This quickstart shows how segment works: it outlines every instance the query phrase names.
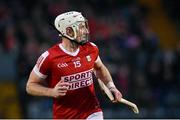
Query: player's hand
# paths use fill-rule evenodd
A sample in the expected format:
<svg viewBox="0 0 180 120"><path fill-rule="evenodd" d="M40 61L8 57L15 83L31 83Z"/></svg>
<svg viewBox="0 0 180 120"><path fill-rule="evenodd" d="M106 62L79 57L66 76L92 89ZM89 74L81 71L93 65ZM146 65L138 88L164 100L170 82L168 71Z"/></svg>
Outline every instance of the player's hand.
<svg viewBox="0 0 180 120"><path fill-rule="evenodd" d="M111 88L110 89L110 90L114 97L114 100L111 102L116 103L121 100L122 96L121 92L117 89L118 88L113 87Z"/></svg>
<svg viewBox="0 0 180 120"><path fill-rule="evenodd" d="M69 83L67 82L62 81L64 80L60 80L52 90L52 96L56 98L61 97L66 95L69 85Z"/></svg>

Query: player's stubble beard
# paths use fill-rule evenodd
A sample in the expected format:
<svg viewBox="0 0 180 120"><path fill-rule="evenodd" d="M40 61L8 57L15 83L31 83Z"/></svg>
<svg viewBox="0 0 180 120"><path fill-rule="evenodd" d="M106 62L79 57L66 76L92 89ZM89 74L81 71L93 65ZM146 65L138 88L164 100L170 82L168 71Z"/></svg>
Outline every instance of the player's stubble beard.
<svg viewBox="0 0 180 120"><path fill-rule="evenodd" d="M81 41L79 43L77 39L71 40L72 39L68 39L72 42L71 43L74 47L77 46L77 47L81 45L84 45L88 42L89 38L89 34L84 34L86 35L83 35L80 37Z"/></svg>

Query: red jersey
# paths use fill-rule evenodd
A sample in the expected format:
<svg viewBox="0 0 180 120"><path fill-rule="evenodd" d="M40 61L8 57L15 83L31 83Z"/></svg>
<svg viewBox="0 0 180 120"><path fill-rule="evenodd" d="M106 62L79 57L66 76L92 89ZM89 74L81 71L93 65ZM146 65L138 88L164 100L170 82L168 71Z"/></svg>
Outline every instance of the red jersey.
<svg viewBox="0 0 180 120"><path fill-rule="evenodd" d="M67 92L65 96L58 98L54 98L53 101L53 118L68 119L85 119L91 114L95 112L101 111L101 109L99 103L95 94L92 75L94 64L98 56L98 48L94 44L89 42L84 45L79 47L76 52L72 53L69 52L65 50L61 44L58 44L54 46L40 56L33 70L38 76L42 78L46 78L47 81L48 79L49 86L53 88L60 80L63 80L70 83L70 85Z"/></svg>

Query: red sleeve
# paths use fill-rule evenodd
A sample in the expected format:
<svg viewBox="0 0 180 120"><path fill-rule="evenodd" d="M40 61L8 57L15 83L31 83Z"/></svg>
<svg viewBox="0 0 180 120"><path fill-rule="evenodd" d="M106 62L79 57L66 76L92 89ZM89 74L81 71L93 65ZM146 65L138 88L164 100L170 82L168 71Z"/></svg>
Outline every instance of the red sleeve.
<svg viewBox="0 0 180 120"><path fill-rule="evenodd" d="M39 57L35 66L34 65L33 71L41 78L45 79L47 77L49 70L50 66L49 53L47 50L46 52L45 52Z"/></svg>
<svg viewBox="0 0 180 120"><path fill-rule="evenodd" d="M99 49L98 48L94 43L90 42L91 46L92 45L95 52L95 57L96 55L95 61L98 59L99 55Z"/></svg>

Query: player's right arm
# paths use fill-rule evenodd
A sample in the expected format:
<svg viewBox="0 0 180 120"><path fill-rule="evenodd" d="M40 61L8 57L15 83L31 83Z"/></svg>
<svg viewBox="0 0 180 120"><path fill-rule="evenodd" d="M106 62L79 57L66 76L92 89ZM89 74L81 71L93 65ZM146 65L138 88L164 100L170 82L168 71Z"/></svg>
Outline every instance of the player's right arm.
<svg viewBox="0 0 180 120"><path fill-rule="evenodd" d="M58 82L54 88L52 88L46 87L45 83L43 79L36 75L36 74L32 69L32 73L31 71L26 87L26 90L28 94L36 96L44 96L57 98L62 96L66 95L66 94L68 87L69 84L66 82L62 81L62 80Z"/></svg>
<svg viewBox="0 0 180 120"><path fill-rule="evenodd" d="M55 98L66 95L66 94L68 87L69 84L66 82L62 81L62 80L57 83L54 88L50 88L46 86L45 81L46 77L48 76L48 72L51 70L50 67L50 61L48 57L49 56L49 52L47 51L41 55L38 60L36 64L31 72L26 85L26 89L27 93L36 96L40 96L55 97Z"/></svg>

